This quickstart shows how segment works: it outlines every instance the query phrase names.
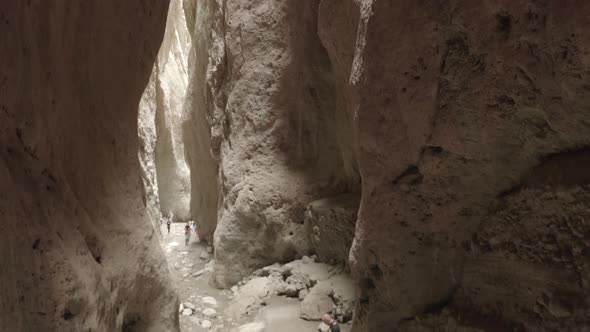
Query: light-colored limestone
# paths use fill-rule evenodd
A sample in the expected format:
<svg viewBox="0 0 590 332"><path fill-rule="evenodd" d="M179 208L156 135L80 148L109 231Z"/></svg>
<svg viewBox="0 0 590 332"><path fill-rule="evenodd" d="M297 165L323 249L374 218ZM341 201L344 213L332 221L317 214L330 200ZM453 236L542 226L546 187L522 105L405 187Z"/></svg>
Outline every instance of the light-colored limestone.
<svg viewBox="0 0 590 332"><path fill-rule="evenodd" d="M140 106L140 139L145 140L146 149L139 151L149 181L143 181L149 185L147 192L157 192L160 205L160 210L164 216L168 216L172 212L175 221L183 221L190 220L190 173L186 162L182 130L182 118L185 95L188 82L188 55L190 47L190 36L188 32L181 0L172 0L170 4L165 34L149 83L144 92ZM157 191L152 189L154 173L157 180ZM145 115L146 120L142 121L141 115Z"/></svg>

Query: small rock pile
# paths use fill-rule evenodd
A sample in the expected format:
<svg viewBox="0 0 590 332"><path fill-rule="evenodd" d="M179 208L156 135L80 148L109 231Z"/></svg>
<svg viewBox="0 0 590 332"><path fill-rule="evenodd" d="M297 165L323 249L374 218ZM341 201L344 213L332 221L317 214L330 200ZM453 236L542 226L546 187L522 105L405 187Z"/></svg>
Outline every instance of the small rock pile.
<svg viewBox="0 0 590 332"><path fill-rule="evenodd" d="M212 324L211 320L217 318L218 316L216 309L217 305L217 300L209 295L204 297L199 297L200 302L203 307L196 307L193 303L189 302L185 302L180 305L179 310L180 314L186 316L196 316L198 323L202 328L207 329L211 328Z"/></svg>
<svg viewBox="0 0 590 332"><path fill-rule="evenodd" d="M305 257L284 265L274 264L255 271L252 275L244 279L232 288L233 296L232 302L228 308L227 313L236 320L245 316L251 316L262 306L266 305L266 301L273 295L285 296L299 299L301 303L300 310L300 318L307 320L320 320L323 314L330 313L339 321L343 323L348 322L352 319L352 315L355 297L353 283L349 276L340 268L334 267L315 261L315 257Z"/></svg>

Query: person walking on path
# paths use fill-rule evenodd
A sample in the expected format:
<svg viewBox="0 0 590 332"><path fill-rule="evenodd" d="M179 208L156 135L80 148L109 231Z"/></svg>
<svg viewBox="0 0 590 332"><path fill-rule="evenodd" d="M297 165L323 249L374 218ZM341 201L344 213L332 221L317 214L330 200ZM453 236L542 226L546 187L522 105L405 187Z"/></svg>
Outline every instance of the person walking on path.
<svg viewBox="0 0 590 332"><path fill-rule="evenodd" d="M332 316L329 314L324 314L322 318L323 323L329 326L329 332L339 332L341 331L339 326L336 320L334 320Z"/></svg>
<svg viewBox="0 0 590 332"><path fill-rule="evenodd" d="M171 222L171 221L169 218L167 222L166 225L167 223L167 228L168 234L170 234Z"/></svg>
<svg viewBox="0 0 590 332"><path fill-rule="evenodd" d="M191 232L192 234L191 228L189 222L187 222L184 229L185 233L185 246L188 246L190 240Z"/></svg>

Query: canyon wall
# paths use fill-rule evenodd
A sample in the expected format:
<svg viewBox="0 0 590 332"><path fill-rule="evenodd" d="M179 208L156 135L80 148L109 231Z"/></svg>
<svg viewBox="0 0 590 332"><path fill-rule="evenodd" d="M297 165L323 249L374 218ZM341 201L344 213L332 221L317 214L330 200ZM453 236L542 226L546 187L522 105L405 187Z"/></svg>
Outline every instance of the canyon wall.
<svg viewBox="0 0 590 332"><path fill-rule="evenodd" d="M352 121L346 107L337 108L341 100L333 69L317 34L318 1L283 1L241 1L211 1L185 2L185 6L195 17L193 35L195 54L193 63L192 83L193 105L187 111L187 152L190 156L193 195L193 211L200 213L195 219L204 224L201 229L215 230L214 241L215 251L214 284L225 287L230 286L257 268L278 261L288 261L311 251L310 240L304 224L306 205L315 200L357 190L358 182L352 137Z"/></svg>
<svg viewBox="0 0 590 332"><path fill-rule="evenodd" d="M155 158L155 152L157 139L156 122L156 113L157 107L155 101L158 95L158 90L156 89L157 69L155 65L148 83L144 91L139 104L138 113L138 139L139 147L138 156L141 169L143 196L148 216L154 228L157 232L161 232L160 219L161 215Z"/></svg>
<svg viewBox="0 0 590 332"><path fill-rule="evenodd" d="M0 329L7 331L178 331L177 301L168 280L166 263L146 213L147 198L142 203L142 182L138 157L138 103L148 80L164 30L167 8L167 1L104 0L100 1L6 1L0 7L0 138L0 291Z"/></svg>
<svg viewBox="0 0 590 332"><path fill-rule="evenodd" d="M587 257L589 226L585 219L589 203L583 199L588 182L581 169L587 167L586 149L590 142L590 124L588 80L590 41L582 31L588 28L590 6L581 0L565 3L528 1L453 1L443 6L412 1L378 1L362 3L355 59L362 67L358 76L351 75L351 82L358 91L359 163L364 187L351 257L353 274L360 288L360 304L355 321L358 329L397 325L421 313L434 313L450 308L458 324L488 330L566 330L587 324L589 317Z"/></svg>
<svg viewBox="0 0 590 332"><path fill-rule="evenodd" d="M216 224L214 284L229 287L254 268L317 250L312 227L302 227L306 210L313 211L314 206L360 189L357 172L362 180L360 205L349 262L359 297L354 320L354 331L371 331L387 328L414 330L466 327L478 330L513 330L573 329L588 322L588 270L587 175L590 125L588 77L590 41L587 34L589 5L583 1L558 2L489 0L478 2L459 0L442 3L405 0L237 1L184 1L195 47L190 59L192 106L186 108L185 137L191 168L193 197L191 210L199 211L210 235ZM344 226L347 212L341 219L329 217Z"/></svg>
<svg viewBox="0 0 590 332"><path fill-rule="evenodd" d="M140 139L145 146L153 146L140 156L143 160L145 177L150 179L155 177L156 181L144 181L148 192L157 192L160 211L165 217L172 213L175 221L185 221L191 219L190 206L190 172L186 161L182 129L183 106L188 82L187 61L190 48L190 36L188 32L181 0L174 0L170 2L164 39L160 48L156 62L153 69L149 84L144 92L140 106ZM143 132L155 132L155 136L142 136ZM157 189L153 188L157 183ZM143 122L141 115L145 118Z"/></svg>

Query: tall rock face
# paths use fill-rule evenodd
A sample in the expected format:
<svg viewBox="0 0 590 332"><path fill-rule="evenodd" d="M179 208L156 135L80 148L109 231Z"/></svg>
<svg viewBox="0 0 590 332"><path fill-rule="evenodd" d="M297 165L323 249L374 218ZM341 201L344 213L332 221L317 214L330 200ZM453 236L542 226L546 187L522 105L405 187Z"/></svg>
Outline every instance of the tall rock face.
<svg viewBox="0 0 590 332"><path fill-rule="evenodd" d="M155 115L156 117L157 103L155 101L158 95L158 91L156 87L157 73L157 66L153 67L152 74L140 100L138 112L138 128L139 148L138 155L141 168L143 199L146 206L148 217L151 221L156 231L160 232L161 227L160 222L161 213L155 159L155 153L157 138Z"/></svg>
<svg viewBox="0 0 590 332"><path fill-rule="evenodd" d="M176 296L168 281L166 264L153 229L149 227L142 195L137 135L138 103L148 80L165 25L167 2L159 0L97 1L7 1L0 6L0 90L0 263L0 329L7 331L178 331Z"/></svg>
<svg viewBox="0 0 590 332"><path fill-rule="evenodd" d="M191 197L190 208L191 214L199 230L199 236L203 239L212 242L217 223L218 211L218 205L221 201L220 197L218 176L219 154L219 141L222 135L218 132L222 127L220 120L225 104L225 95L221 87L224 81L225 65L225 55L223 4L221 0L216 1L208 0L203 1L191 0L184 0L183 4L187 25L192 41L188 59L189 79L183 113L183 133L186 155L186 160L190 169ZM214 135L216 143L211 142Z"/></svg>
<svg viewBox="0 0 590 332"><path fill-rule="evenodd" d="M358 287L359 300L354 320L354 331L435 329L443 324L485 330L568 330L589 322L588 253L588 179L583 170L587 169L590 143L590 92L587 84L590 66L589 5L586 1L557 2L488 0L477 2L462 0L440 3L405 0L238 1L184 1L194 19L189 20L195 46L191 68L192 105L187 110L186 135L191 171L193 194L202 189L202 196L193 196L192 210L200 210L210 233L217 222L214 283L229 286L254 267L278 260L285 260L313 249L310 236L301 225L308 203L357 190L356 169L362 178L362 195L350 257L351 269Z"/></svg>
<svg viewBox="0 0 590 332"><path fill-rule="evenodd" d="M304 222L306 206L312 201L356 190L358 183L351 117L346 108L336 107L341 102L333 68L317 34L319 1L259 1L255 3L245 1L185 1L185 8L195 17L193 30L194 56L191 81L192 107L187 109L187 153L190 157L193 195L193 211L199 211L196 220L204 224L201 228L208 237L216 226L214 238L215 254L214 283L220 286L230 286L256 268L278 261L286 261L311 251L310 240Z"/></svg>
<svg viewBox="0 0 590 332"><path fill-rule="evenodd" d="M144 165L144 174L151 181L144 181L147 192L153 192L157 193L161 213L167 217L172 212L176 221L183 221L191 219L190 208L190 173L185 157L182 127L183 106L188 82L187 61L190 48L190 36L188 32L181 0L172 0L169 8L165 34L157 59L153 69L149 84L144 92L140 106L140 140L143 146L152 147L145 150L144 154L140 156ZM143 132L155 133L155 136L142 135ZM153 188L156 183L158 188Z"/></svg>
<svg viewBox="0 0 590 332"><path fill-rule="evenodd" d="M375 1L358 1L359 24L349 83L359 96L354 108L358 110L359 167L362 178L362 198L351 256L352 271L359 287L359 305L355 318L355 331L370 331L396 326L398 330L434 330L444 324L486 330L575 330L590 320L588 257L590 226L585 218L589 210L587 169L590 140L590 92L587 84L590 71L590 40L584 31L590 27L590 4L581 0L564 3L531 1L453 1L443 4L414 1ZM338 1L322 1L321 21L328 20L323 35L326 45L334 40L344 46L343 8L335 6ZM348 60L350 54L333 48L330 55ZM413 316L425 314L425 319L411 321Z"/></svg>

